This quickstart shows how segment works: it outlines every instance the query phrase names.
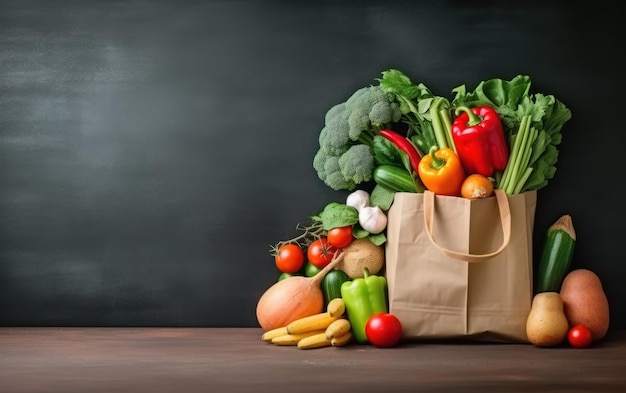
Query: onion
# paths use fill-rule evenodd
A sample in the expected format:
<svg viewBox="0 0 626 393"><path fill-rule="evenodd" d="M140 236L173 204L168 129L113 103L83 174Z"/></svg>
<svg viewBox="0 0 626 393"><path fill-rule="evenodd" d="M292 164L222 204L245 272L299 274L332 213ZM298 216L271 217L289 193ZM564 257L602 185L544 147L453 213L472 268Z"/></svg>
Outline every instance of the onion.
<svg viewBox="0 0 626 393"><path fill-rule="evenodd" d="M326 266L313 277L297 276L289 277L275 283L265 291L257 303L256 312L257 319L262 329L266 331L285 326L297 319L323 312L324 298L320 284L325 275L343 259L343 253L338 252L330 263Z"/></svg>

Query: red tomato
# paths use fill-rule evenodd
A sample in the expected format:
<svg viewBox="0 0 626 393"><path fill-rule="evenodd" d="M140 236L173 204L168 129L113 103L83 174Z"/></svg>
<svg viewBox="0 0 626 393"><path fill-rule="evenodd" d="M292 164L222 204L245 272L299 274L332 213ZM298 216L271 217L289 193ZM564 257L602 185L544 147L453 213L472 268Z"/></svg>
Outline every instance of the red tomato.
<svg viewBox="0 0 626 393"><path fill-rule="evenodd" d="M589 347L592 343L593 339L591 330L585 326L581 325L577 325L569 329L568 334L568 340L571 346L577 348L585 348Z"/></svg>
<svg viewBox="0 0 626 393"><path fill-rule="evenodd" d="M309 262L319 269L324 268L332 259L337 249L331 245L326 237L321 237L310 244L307 251L307 255Z"/></svg>
<svg viewBox="0 0 626 393"><path fill-rule="evenodd" d="M402 327L401 323L397 317L390 313L377 313L369 318L365 326L366 336L370 343L379 348L387 348L395 346L398 343L402 336Z"/></svg>
<svg viewBox="0 0 626 393"><path fill-rule="evenodd" d="M304 254L301 248L297 245L292 243L283 245L278 249L278 253L275 258L276 267L282 272L292 274L297 272L303 267L304 261Z"/></svg>
<svg viewBox="0 0 626 393"><path fill-rule="evenodd" d="M339 249L347 246L351 243L353 239L352 230L352 226L346 226L334 228L328 231L328 236L327 234L328 241L331 245Z"/></svg>

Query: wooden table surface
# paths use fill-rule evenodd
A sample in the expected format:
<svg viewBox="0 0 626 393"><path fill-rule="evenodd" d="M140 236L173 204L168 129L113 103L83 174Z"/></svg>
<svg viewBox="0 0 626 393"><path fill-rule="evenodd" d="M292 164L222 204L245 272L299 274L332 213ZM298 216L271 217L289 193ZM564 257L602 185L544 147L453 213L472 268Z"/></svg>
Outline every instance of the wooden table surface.
<svg viewBox="0 0 626 393"><path fill-rule="evenodd" d="M351 345L344 347L300 350L295 347L280 347L261 341L262 329L252 328L0 328L0 393L34 392L84 393L95 392L182 392L316 392L504 392L626 392L626 331L610 332L602 342L592 348L576 349L563 346L556 348L542 348L521 344L491 344L463 342L430 343L418 342L404 343L395 348L381 349L368 345Z"/></svg>

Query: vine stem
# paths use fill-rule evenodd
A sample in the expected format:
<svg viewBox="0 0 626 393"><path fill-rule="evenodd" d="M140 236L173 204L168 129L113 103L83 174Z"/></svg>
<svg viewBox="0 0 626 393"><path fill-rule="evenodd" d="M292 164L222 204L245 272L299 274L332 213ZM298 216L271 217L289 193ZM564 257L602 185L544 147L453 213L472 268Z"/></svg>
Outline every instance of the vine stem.
<svg viewBox="0 0 626 393"><path fill-rule="evenodd" d="M317 222L312 224L308 226L303 225L299 223L295 229L303 232L301 234L293 238L286 240L280 241L276 244L270 246L270 253L272 256L276 256L280 247L287 244L296 244L302 247L306 248L311 242L320 238L324 235L324 231L323 226L321 222Z"/></svg>

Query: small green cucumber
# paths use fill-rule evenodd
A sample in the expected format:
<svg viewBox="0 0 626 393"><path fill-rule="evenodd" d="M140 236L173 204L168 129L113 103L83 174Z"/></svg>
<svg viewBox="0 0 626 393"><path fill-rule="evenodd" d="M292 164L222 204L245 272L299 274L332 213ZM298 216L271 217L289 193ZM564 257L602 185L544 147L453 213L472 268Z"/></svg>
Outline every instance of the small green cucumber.
<svg viewBox="0 0 626 393"><path fill-rule="evenodd" d="M327 273L323 279L322 284L322 290L324 297L326 306L332 300L336 298L341 298L341 285L347 281L351 281L351 278L343 271L338 269L334 269Z"/></svg>
<svg viewBox="0 0 626 393"><path fill-rule="evenodd" d="M392 192L411 192L416 193L418 190L416 183L412 175L405 169L398 166L390 165L387 164L376 167L373 173L373 177L376 183Z"/></svg>
<svg viewBox="0 0 626 393"><path fill-rule="evenodd" d="M576 240L576 236L572 220L569 215L564 215L548 228L546 234L538 268L536 288L536 293L547 292L559 292L562 282L570 267L573 256Z"/></svg>

